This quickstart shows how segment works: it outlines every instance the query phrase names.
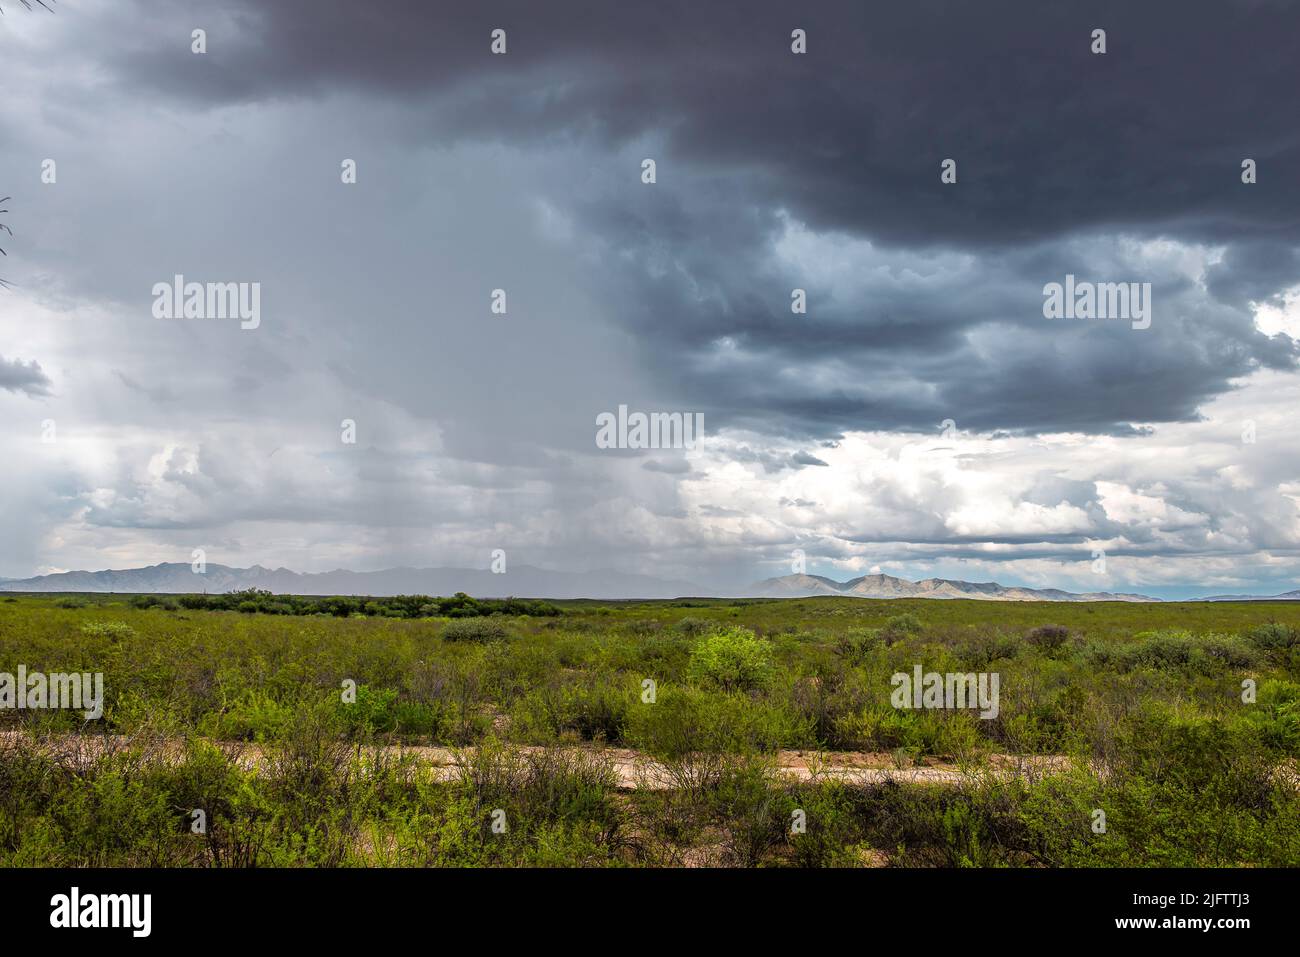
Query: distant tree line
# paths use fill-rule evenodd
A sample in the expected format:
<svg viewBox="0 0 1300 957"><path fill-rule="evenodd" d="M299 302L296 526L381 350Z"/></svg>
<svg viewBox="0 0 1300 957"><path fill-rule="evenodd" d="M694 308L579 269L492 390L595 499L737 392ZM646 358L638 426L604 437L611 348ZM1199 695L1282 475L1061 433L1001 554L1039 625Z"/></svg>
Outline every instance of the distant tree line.
<svg viewBox="0 0 1300 957"><path fill-rule="evenodd" d="M226 611L286 615L324 615L343 618L357 615L409 619L436 617L469 618L495 615L545 617L560 616L562 611L546 601L510 598L500 599L476 599L461 591L450 597L433 597L425 595L404 595L378 598L349 596L330 596L326 597L277 595L264 589L253 588L221 594L139 595L130 600L136 608L152 608Z"/></svg>

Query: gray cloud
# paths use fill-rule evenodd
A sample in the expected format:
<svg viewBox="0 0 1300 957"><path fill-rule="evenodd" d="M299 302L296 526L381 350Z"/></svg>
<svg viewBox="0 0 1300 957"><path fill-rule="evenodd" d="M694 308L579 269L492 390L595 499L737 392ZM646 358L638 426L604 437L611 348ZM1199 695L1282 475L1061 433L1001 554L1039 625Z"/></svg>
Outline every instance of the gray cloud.
<svg viewBox="0 0 1300 957"><path fill-rule="evenodd" d="M451 135L537 140L570 134L622 144L648 132L662 133L673 156L749 178L817 225L928 245L938 240L1011 244L1099 225L1147 231L1157 223L1200 238L1249 237L1271 223L1275 239L1296 239L1294 178L1278 175L1298 158L1290 96L1298 67L1275 43L1300 28L1300 5L1256 0L1191 5L1170 0L1026 6L1013 0L962 6L929 0L877 9L842 0L794 12L782 3L668 1L648 17L640 9L574 2L438 6L398 0L377 11L346 3L241 1L214 17L203 4L145 3L155 25L120 29L106 54L120 79L160 95L216 104L343 91L453 106ZM177 25L209 21L210 53L198 62L183 44L159 44ZM938 160L956 156L974 188L946 191L938 185ZM1252 192L1242 192L1237 176L1244 154L1271 170ZM496 25L509 29L508 56L490 56L487 35ZM808 30L809 54L798 58L787 53L792 24ZM1109 53L1090 54L1090 30L1105 24ZM416 130L445 136L449 131L432 121Z"/></svg>
<svg viewBox="0 0 1300 957"><path fill-rule="evenodd" d="M1247 478L1229 457L1202 469L1189 444L1200 426L1237 445L1240 423L1220 421L1245 381L1295 373L1297 341L1259 332L1251 308L1300 282L1299 149L1291 100L1300 68L1281 40L1300 28L1298 3L905 4L664 3L649 11L611 3L145 2L7 22L7 70L34 95L0 116L0 147L19 172L21 243L8 245L5 339L52 370L60 391L34 362L0 362L0 390L41 399L77 444L23 456L14 561L35 562L55 537L91 553L231 542L268 564L467 561L500 543L543 565L611 564L666 575L747 572L754 558L814 540L829 558L984 560L992 542L1029 562L1067 555L1083 534L1115 540L1116 554L1200 556L1295 548L1288 503L1296 465L1265 437ZM949 482L1003 468L1019 499L984 516L948 486L842 475L855 434L905 431L963 451ZM593 418L618 406L702 412L720 449L705 456L596 455ZM150 318L148 289L179 271L196 280L261 281L265 321L258 331ZM1098 281L1151 281L1153 326L1044 319L1042 287L1069 274ZM1001 459L938 436L948 418L965 434L1021 443L1067 431L1091 436L1113 461L1104 474L1064 474L1044 453ZM1150 493L1170 510L1158 521L1100 505L1099 480ZM1154 446L1179 466L1165 484L1138 466ZM60 161L58 186L31 185L45 156ZM488 291L508 289L509 315L488 313ZM508 29L510 54L491 56L488 32ZM1087 52L1092 27L1108 29L1109 53ZM792 27L808 30L809 54L788 53ZM938 182L942 158L958 159L958 185ZM338 183L342 158L358 159L358 184ZM1259 183L1239 182L1243 157L1259 161ZM339 422L357 421L358 445L340 445ZM640 161L658 159L658 183L640 184ZM208 54L189 52L194 27L208 30ZM792 288L807 290L808 314L790 313ZM761 485L743 508L728 484ZM852 517L834 514L840 499L863 503ZM49 71L75 50L79 70Z"/></svg>
<svg viewBox="0 0 1300 957"><path fill-rule="evenodd" d="M1270 56L1275 37L1300 28L1300 4L1241 2L1192 8L1173 2L1027 8L1010 0L965 7L925 2L869 11L845 1L793 14L781 4L666 4L653 18L613 5L509 3L445 8L396 1L381 12L349 3L231 1L223 7L142 3L149 27L94 21L101 59L123 94L215 108L299 99L329 104L320 145L362 128L380 137L368 150L454 144L502 144L532 156L513 171L581 236L590 271L579 281L608 305L595 328L633 335L660 391L684 397L719 426L765 426L820 439L853 428L927 428L959 411L970 428L1129 434L1136 423L1192 420L1201 404L1256 368L1294 366L1296 345L1255 331L1245 299L1269 299L1300 280L1300 184L1276 172L1300 164L1288 99L1272 94L1300 79L1294 59ZM1158 282L1154 332L1126 345L1114 329L1049 327L1041 316L1041 287L1068 274ZM839 236L871 244L860 265L875 279L836 296L773 252L793 224L835 244ZM1152 275L1148 267L1094 241L1100 235L1223 247L1200 287L1190 277ZM392 292L343 293L335 308L409 310L408 257L382 263L360 254L366 273ZM390 368L389 387L412 408L427 402L404 348L359 355L354 368L365 381ZM468 455L486 455L476 434L492 399L465 382L478 414L451 417L447 441ZM440 226L500 236L500 220L481 201ZM788 290L807 287L812 306L806 322L791 321ZM661 181L651 190L636 180L641 155L659 158ZM553 362L586 352L555 341L565 328L552 321L546 328ZM209 31L209 53L196 57L183 40L199 22ZM1239 162L1248 152L1265 170L1253 187L1239 183ZM806 57L788 53L790 27L797 22L811 37ZM938 161L951 155L960 163L957 187L939 184ZM510 53L491 56L487 34L497 25L509 30ZM742 363L704 361L722 339L741 352ZM563 285L546 279L532 292L535 303L565 296ZM1091 25L1105 23L1110 52L1089 53ZM788 369L818 363L825 374L790 383ZM592 374L582 359L553 386ZM975 340L993 334L1012 348L979 349ZM534 456L521 431L513 453ZM494 416L493 435L510 429Z"/></svg>
<svg viewBox="0 0 1300 957"><path fill-rule="evenodd" d="M50 396L53 383L35 360L24 361L20 359L7 360L0 355L0 388L32 397Z"/></svg>

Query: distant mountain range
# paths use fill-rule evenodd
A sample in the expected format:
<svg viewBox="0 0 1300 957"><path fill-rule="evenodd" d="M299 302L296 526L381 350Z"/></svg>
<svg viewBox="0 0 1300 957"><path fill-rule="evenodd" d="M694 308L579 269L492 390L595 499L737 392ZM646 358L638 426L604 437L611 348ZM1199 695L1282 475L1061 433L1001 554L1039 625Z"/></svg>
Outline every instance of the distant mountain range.
<svg viewBox="0 0 1300 957"><path fill-rule="evenodd" d="M1101 592L1073 593L1055 589L1038 589L1001 585L993 582L979 583L933 578L917 582L882 574L864 576L841 583L821 576L801 574L793 574L763 581L751 587L748 593L754 597L810 597L820 595L871 598L902 598L969 599L996 601L1117 601L1152 602L1160 600L1137 594Z"/></svg>
<svg viewBox="0 0 1300 957"><path fill-rule="evenodd" d="M397 568L371 572L336 571L304 574L284 568L270 569L257 565L245 569L209 563L204 574L195 574L187 563L164 563L143 568L92 572L75 571L21 579L0 579L0 592L215 593L257 588L281 594L380 596L402 594L450 595L460 591L479 597L631 599L661 599L687 597L721 597L794 598L828 596L871 598L910 598L1077 602L1115 601L1152 602L1161 600L1140 594L1101 592L1082 593L933 578L915 582L883 574L862 576L842 583L822 576L799 574L770 578L741 589L709 589L687 582L605 571L578 573L552 571L525 565L510 566L505 574L461 568ZM1215 595L1193 601L1300 601L1300 588L1277 596Z"/></svg>
<svg viewBox="0 0 1300 957"><path fill-rule="evenodd" d="M1274 596L1234 595L1223 595L1211 596L1191 600L1200 601L1300 601L1300 589L1290 591Z"/></svg>
<svg viewBox="0 0 1300 957"><path fill-rule="evenodd" d="M243 569L209 563L203 574L196 574L187 563L165 563L143 568L91 572L75 571L0 582L0 591L154 593L220 593L258 587L278 594L383 596L401 594L450 595L460 591L479 597L562 598L671 598L693 594L695 585L609 571L582 573L557 572L524 565L508 566L504 575L485 570L449 568L397 568L371 572L335 571L307 575L284 568L270 569L257 565Z"/></svg>

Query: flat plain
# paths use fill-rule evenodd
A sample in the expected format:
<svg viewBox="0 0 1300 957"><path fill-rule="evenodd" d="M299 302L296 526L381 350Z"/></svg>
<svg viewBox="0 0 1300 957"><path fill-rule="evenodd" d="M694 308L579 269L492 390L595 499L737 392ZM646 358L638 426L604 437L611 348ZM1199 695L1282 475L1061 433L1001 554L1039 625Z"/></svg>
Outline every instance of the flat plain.
<svg viewBox="0 0 1300 957"><path fill-rule="evenodd" d="M221 596L15 595L0 598L0 673L102 673L103 717L89 720L73 709L0 707L0 864L22 866L1016 866L1295 866L1300 858L1300 602L1080 603L819 599L622 602L488 602L465 597L296 598L253 592ZM895 677L923 673L998 677L996 716L972 707L901 707Z"/></svg>

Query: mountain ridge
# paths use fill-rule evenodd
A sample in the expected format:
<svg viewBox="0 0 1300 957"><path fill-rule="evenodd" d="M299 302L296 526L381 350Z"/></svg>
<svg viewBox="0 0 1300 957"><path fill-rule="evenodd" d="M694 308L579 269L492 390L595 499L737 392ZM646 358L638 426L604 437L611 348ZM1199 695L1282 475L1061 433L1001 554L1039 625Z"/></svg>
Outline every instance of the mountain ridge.
<svg viewBox="0 0 1300 957"><path fill-rule="evenodd" d="M0 592L156 593L160 594L213 593L259 588L279 594L383 596L401 594L449 595L462 591L482 598L497 597L616 600L620 599L727 598L796 598L830 596L879 599L904 598L1079 602L1100 601L1157 602L1162 599L1134 593L1104 591L1077 593L1054 588L1032 588L934 577L915 581L879 573L859 576L842 583L822 575L794 574L765 579L744 588L707 589L691 582L609 571L562 572L525 565L511 566L504 575L481 569L404 566L362 573L341 568L319 573L300 573L282 566L272 569L257 563L244 569L210 562L202 574L195 573L189 563L162 563L137 568L69 571L21 579L0 578ZM1191 601L1300 601L1300 588L1272 596L1222 594L1184 600Z"/></svg>
<svg viewBox="0 0 1300 957"><path fill-rule="evenodd" d="M258 587L278 594L383 596L401 594L450 595L460 591L482 597L555 598L674 598L692 594L693 584L607 571L580 573L557 572L526 565L508 567L504 575L477 569L400 567L368 572L356 572L344 569L318 573L299 573L286 568L268 569L259 564L244 569L209 562L203 573L195 573L189 563L161 563L140 568L65 572L0 582L0 592L25 592L154 593L161 594L220 593Z"/></svg>
<svg viewBox="0 0 1300 957"><path fill-rule="evenodd" d="M766 579L751 585L747 597L813 597L819 595L840 595L845 597L960 599L1007 601L1110 601L1157 602L1161 599L1138 594L1105 592L1073 593L1058 589L1037 589L1019 586L1004 586L994 582L968 582L950 579L930 578L914 582L909 580L879 573L857 577L841 584L823 576L795 574Z"/></svg>
<svg viewBox="0 0 1300 957"><path fill-rule="evenodd" d="M1231 601L1300 601L1300 589L1295 589L1276 595L1269 596L1234 594L1207 596L1190 600L1204 602Z"/></svg>

